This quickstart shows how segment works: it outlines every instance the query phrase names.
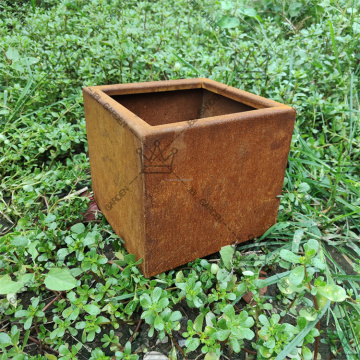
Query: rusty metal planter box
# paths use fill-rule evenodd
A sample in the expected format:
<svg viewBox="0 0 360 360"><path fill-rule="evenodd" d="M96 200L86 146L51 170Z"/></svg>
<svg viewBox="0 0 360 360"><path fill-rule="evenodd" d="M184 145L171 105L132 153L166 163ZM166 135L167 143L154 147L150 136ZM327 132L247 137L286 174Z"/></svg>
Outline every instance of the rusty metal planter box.
<svg viewBox="0 0 360 360"><path fill-rule="evenodd" d="M290 107L205 78L88 87L83 89L92 182L95 200L116 233L124 239L127 250L144 260L141 266L145 276L149 277L220 250L222 246L245 241L261 235L276 222L281 191L295 119L295 110Z"/></svg>

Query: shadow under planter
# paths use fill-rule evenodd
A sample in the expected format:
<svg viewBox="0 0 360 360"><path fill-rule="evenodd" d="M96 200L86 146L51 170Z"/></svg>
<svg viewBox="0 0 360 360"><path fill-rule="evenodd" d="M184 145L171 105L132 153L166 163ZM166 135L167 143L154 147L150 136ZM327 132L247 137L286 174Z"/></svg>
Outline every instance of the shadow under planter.
<svg viewBox="0 0 360 360"><path fill-rule="evenodd" d="M242 242L261 235L276 222L281 191L295 119L295 110L290 107L205 78L88 87L83 89L86 122L93 190L97 204L117 234L124 239L127 250L144 260L141 266L144 275L149 277L220 250L222 246Z"/></svg>

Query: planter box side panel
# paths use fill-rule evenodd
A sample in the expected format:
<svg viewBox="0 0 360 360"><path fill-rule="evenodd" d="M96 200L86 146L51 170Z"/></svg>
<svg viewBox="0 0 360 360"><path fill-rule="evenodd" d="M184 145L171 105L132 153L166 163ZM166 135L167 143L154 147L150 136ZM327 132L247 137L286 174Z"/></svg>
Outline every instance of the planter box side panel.
<svg viewBox="0 0 360 360"><path fill-rule="evenodd" d="M279 201L276 196L281 194L284 176L294 123L295 112L287 109L280 109L258 116L254 110L241 119L212 125L197 123L179 135L176 130L154 136L148 139L148 147L152 144L155 137L169 153L173 147L177 149L173 162L172 173L164 174L144 174L146 194L146 243L145 256L147 260L146 276L151 276L220 250L222 246L245 241L261 235L276 223Z"/></svg>
<svg viewBox="0 0 360 360"><path fill-rule="evenodd" d="M135 254L137 259L144 258L144 205L143 200L144 186L141 176L141 163L137 150L141 145L139 138L126 126L116 121L114 115L88 93L84 90L84 103L92 183L95 199L97 204L117 235L125 240L127 250L131 253Z"/></svg>

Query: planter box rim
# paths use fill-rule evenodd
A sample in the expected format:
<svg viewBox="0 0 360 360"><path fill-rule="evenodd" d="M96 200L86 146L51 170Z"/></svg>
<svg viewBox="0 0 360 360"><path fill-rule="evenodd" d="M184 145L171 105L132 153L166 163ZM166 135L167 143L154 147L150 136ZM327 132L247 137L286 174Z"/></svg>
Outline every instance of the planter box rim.
<svg viewBox="0 0 360 360"><path fill-rule="evenodd" d="M189 127L189 122L191 122L191 127L196 127L205 125L210 126L226 122L265 116L275 113L281 113L291 111L297 113L295 109L287 105L271 100L262 97L206 78L193 78L191 79L163 80L159 81L143 82L124 84L92 86L82 88L83 92L88 94L96 99L101 105L105 107L126 126L138 136L143 137L150 134L154 131L165 130L183 129ZM240 103L254 107L255 109L241 112L237 112L221 115L194 119L156 125L152 125L128 109L110 96L115 95L129 95L175 91L190 90L192 89L203 89L215 94L228 98Z"/></svg>

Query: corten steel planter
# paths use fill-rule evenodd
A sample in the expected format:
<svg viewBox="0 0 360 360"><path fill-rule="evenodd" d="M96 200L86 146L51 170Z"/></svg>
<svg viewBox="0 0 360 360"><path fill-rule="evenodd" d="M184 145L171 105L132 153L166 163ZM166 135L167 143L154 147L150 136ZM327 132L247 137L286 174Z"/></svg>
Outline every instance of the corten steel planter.
<svg viewBox="0 0 360 360"><path fill-rule="evenodd" d="M124 239L127 250L144 260L141 266L145 276L149 277L220 250L222 246L245 241L261 235L276 222L281 191L296 113L293 108L205 78L86 87L83 91L93 191L97 204L117 234Z"/></svg>

